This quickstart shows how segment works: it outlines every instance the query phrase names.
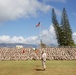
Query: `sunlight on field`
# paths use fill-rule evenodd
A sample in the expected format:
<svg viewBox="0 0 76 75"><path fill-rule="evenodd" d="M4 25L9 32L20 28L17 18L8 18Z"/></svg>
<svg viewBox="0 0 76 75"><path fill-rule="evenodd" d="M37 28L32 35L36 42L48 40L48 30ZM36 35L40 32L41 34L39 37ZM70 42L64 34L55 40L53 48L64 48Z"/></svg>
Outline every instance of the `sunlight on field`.
<svg viewBox="0 0 76 75"><path fill-rule="evenodd" d="M48 61L46 62L47 68L44 72L42 69L42 66L41 61L37 60L38 61L29 60L27 61L0 61L0 75L76 75L76 61L54 61L56 60L52 61Z"/></svg>

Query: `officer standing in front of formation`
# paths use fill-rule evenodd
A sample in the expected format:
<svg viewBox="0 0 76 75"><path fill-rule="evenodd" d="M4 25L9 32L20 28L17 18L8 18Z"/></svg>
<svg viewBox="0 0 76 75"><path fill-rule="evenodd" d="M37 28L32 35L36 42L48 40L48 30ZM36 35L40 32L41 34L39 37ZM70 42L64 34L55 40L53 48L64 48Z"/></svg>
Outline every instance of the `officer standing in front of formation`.
<svg viewBox="0 0 76 75"><path fill-rule="evenodd" d="M46 68L46 54L44 50L42 52L42 56L41 56L43 69L44 71Z"/></svg>

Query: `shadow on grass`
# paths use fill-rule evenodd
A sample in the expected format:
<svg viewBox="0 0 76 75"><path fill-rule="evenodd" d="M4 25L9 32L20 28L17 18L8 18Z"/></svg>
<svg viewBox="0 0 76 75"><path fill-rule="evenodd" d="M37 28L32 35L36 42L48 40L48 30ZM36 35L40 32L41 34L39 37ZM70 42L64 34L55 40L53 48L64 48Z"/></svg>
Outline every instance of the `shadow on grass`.
<svg viewBox="0 0 76 75"><path fill-rule="evenodd" d="M34 69L37 71L45 71L42 69Z"/></svg>

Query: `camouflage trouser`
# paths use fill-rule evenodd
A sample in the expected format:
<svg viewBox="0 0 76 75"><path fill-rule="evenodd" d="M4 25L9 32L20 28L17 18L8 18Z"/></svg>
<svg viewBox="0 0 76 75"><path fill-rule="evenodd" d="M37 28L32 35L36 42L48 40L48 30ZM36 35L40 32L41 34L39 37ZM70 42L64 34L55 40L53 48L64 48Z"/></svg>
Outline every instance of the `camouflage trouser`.
<svg viewBox="0 0 76 75"><path fill-rule="evenodd" d="M46 67L45 61L43 61L42 59L42 65L45 70Z"/></svg>

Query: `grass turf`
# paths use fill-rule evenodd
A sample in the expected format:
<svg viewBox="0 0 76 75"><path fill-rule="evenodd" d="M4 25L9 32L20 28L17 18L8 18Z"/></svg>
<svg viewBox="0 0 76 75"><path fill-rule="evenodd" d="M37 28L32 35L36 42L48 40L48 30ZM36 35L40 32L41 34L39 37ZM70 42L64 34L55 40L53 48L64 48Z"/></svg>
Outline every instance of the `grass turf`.
<svg viewBox="0 0 76 75"><path fill-rule="evenodd" d="M46 61L46 63L47 67L45 71L42 71L42 65L41 61L37 60L38 61L29 60L27 61L0 61L0 75L76 75L76 61L55 61L57 60L51 61Z"/></svg>

